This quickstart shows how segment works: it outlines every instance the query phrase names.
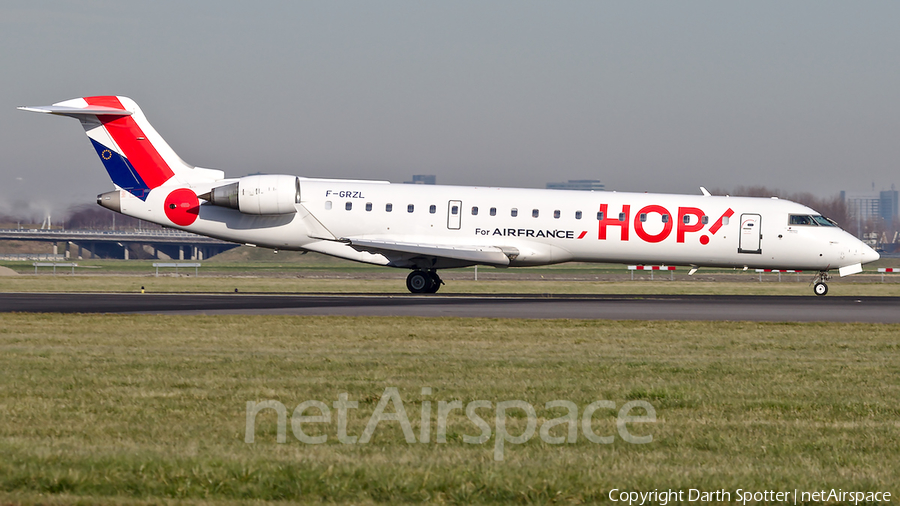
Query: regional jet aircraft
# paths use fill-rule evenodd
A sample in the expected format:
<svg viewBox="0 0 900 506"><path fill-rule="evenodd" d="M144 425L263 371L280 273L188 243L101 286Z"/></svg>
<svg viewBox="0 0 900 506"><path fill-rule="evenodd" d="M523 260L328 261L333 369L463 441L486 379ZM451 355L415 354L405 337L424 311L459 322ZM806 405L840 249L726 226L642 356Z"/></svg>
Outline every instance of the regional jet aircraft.
<svg viewBox="0 0 900 506"><path fill-rule="evenodd" d="M501 267L535 266L574 261L691 266L692 272L701 267L784 269L815 271L814 294L826 295L829 272L836 269L841 276L862 272L862 264L879 259L878 253L812 209L787 200L703 195L686 195L392 184L385 181L304 178L293 175L253 175L227 179L223 171L192 166L184 162L152 127L135 101L118 95L77 98L47 106L19 109L78 118L117 189L98 195L97 203L114 211L165 226L238 243L284 250L312 251L359 262L408 269L407 288L414 293L435 293L443 283L437 270L477 265Z"/></svg>

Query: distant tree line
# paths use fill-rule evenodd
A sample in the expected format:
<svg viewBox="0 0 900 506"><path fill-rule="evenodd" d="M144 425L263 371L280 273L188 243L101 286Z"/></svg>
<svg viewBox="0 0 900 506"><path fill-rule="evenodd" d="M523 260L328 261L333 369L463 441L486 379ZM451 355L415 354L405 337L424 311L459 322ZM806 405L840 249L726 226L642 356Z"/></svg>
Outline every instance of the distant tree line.
<svg viewBox="0 0 900 506"><path fill-rule="evenodd" d="M54 229L89 230L112 230L157 229L162 227L155 224L120 214L94 204L79 204L69 208L62 219L54 217L52 223ZM7 214L0 214L0 228L15 228L19 226L26 228L40 228L43 220L40 216L14 216Z"/></svg>
<svg viewBox="0 0 900 506"><path fill-rule="evenodd" d="M95 204L82 204L69 208L68 215L65 221L65 228L70 229L109 229L126 230L142 228L144 229L161 227L158 225L121 214L115 212L99 206Z"/></svg>
<svg viewBox="0 0 900 506"><path fill-rule="evenodd" d="M758 197L776 197L793 201L807 206L838 223L841 228L858 237L864 234L875 233L881 241L882 237L887 242L891 242L896 232L900 231L900 223L895 222L892 227L880 219L857 220L850 216L849 209L839 195L827 197L820 197L807 192L795 193L789 193L763 186L739 186L730 191L721 189L710 190L715 195L724 195Z"/></svg>
<svg viewBox="0 0 900 506"><path fill-rule="evenodd" d="M817 211L824 216L830 218L843 227L849 224L850 218L847 207L838 194L828 197L820 197L808 192L790 193L764 186L738 186L730 191L718 189L711 192L715 195L725 195L755 197L776 197L796 202L807 206Z"/></svg>

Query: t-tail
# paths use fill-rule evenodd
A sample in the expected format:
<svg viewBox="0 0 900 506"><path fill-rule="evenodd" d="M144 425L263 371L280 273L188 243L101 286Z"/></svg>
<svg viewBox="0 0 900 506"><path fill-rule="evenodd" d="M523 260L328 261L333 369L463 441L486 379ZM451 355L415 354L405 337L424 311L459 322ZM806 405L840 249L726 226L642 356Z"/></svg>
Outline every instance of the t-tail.
<svg viewBox="0 0 900 506"><path fill-rule="evenodd" d="M191 166L181 159L149 123L138 105L130 98L118 96L95 96L72 99L47 106L19 107L23 110L73 117L79 120L114 184L119 188L130 193L141 200L145 200L150 191L161 186L187 186L215 181L225 177L222 171Z"/></svg>

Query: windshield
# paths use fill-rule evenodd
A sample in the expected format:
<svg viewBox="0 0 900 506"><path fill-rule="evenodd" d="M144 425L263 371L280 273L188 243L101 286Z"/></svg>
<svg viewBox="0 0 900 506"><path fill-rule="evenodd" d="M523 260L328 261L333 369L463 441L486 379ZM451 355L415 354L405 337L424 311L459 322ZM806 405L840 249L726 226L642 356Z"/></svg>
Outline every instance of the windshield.
<svg viewBox="0 0 900 506"><path fill-rule="evenodd" d="M837 226L835 222L821 215L789 215L789 225L798 226L821 226L832 227Z"/></svg>
<svg viewBox="0 0 900 506"><path fill-rule="evenodd" d="M829 219L823 216L819 215L813 215L812 217L818 225L823 226L836 226L836 223Z"/></svg>

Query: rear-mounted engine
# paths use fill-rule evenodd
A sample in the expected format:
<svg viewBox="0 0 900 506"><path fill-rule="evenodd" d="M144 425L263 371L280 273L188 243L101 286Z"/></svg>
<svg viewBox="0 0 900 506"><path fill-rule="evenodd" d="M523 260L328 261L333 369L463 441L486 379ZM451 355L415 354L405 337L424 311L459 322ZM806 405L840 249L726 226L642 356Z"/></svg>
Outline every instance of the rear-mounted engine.
<svg viewBox="0 0 900 506"><path fill-rule="evenodd" d="M197 196L214 205L236 209L245 214L264 215L290 214L296 212L295 204L300 203L300 182L298 177L286 175L254 175L244 177L233 183L212 189L209 193Z"/></svg>

